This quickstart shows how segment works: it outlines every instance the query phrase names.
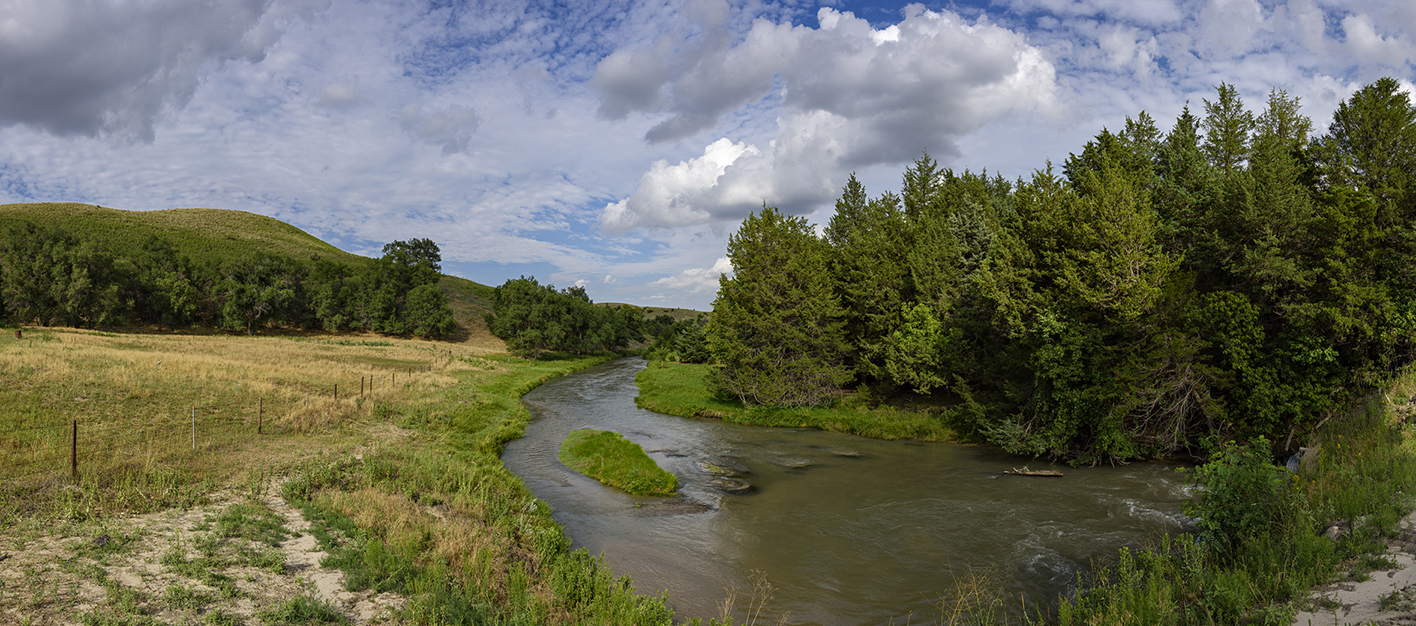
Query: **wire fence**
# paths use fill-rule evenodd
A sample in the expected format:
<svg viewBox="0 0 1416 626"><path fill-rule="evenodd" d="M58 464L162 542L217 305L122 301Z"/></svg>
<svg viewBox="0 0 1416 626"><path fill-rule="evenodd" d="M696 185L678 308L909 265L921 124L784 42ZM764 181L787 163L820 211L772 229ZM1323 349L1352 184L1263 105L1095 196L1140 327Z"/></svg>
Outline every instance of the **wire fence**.
<svg viewBox="0 0 1416 626"><path fill-rule="evenodd" d="M6 427L0 433L0 482L21 483L50 483L160 468L179 468L211 463L210 456L237 451L261 437L318 432L357 416L368 401L382 400L412 380L412 370L361 376L356 385L292 386L273 396L253 396L238 406L193 405L184 410L164 409L149 417L91 415L67 419L57 416L41 423L30 422Z"/></svg>

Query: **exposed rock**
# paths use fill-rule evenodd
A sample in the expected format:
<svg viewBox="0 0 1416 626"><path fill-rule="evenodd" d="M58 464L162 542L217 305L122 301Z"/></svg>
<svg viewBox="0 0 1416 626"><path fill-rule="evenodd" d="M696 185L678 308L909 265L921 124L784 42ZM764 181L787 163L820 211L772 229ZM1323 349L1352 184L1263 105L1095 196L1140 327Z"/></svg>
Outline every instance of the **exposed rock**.
<svg viewBox="0 0 1416 626"><path fill-rule="evenodd" d="M711 481L712 486L728 494L737 495L745 494L755 490L754 486L740 479L720 476Z"/></svg>

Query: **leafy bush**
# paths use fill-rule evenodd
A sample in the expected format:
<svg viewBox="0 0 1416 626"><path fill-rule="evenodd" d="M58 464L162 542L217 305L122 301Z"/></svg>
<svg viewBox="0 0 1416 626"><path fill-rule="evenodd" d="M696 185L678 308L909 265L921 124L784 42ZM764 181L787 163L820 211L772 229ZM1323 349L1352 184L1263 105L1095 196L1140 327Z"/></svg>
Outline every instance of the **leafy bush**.
<svg viewBox="0 0 1416 626"><path fill-rule="evenodd" d="M1273 525L1281 521L1283 501L1279 497L1286 475L1285 469L1268 462L1269 442L1262 437L1247 445L1229 443L1211 457L1210 461L1195 470L1195 483L1200 489L1199 497L1186 504L1186 513L1199 519L1203 539L1211 541L1214 551L1223 556L1233 555L1244 541L1268 533Z"/></svg>

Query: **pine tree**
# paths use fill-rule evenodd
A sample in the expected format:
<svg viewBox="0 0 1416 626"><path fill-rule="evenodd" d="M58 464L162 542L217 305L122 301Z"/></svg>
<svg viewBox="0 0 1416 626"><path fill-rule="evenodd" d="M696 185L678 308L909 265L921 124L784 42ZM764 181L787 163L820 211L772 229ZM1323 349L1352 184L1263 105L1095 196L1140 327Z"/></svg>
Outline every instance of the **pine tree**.
<svg viewBox="0 0 1416 626"><path fill-rule="evenodd" d="M826 240L830 245L830 267L845 316L845 329L853 345L853 369L861 383L873 383L887 379L884 351L891 333L899 326L901 306L911 297L912 287L908 267L899 261L907 254L906 225L897 197L888 193L875 200L866 200L864 189L852 174L836 204L836 213L825 230Z"/></svg>
<svg viewBox="0 0 1416 626"><path fill-rule="evenodd" d="M817 238L804 218L783 216L777 209L764 206L763 210L748 217L728 242L728 256L734 266L734 277L722 276L709 331L710 350L721 367L710 375L710 384L720 395L735 397L747 404L778 406L820 405L830 400L836 390L851 379L844 364L849 348L843 330L843 312L837 300L828 267L826 243Z"/></svg>
<svg viewBox="0 0 1416 626"><path fill-rule="evenodd" d="M1203 100L1206 116L1203 123L1205 134L1203 148L1212 165L1226 175L1241 170L1249 155L1250 145L1250 135L1254 127L1253 115L1244 109L1243 103L1235 87L1226 83L1217 86L1218 97L1215 102Z"/></svg>

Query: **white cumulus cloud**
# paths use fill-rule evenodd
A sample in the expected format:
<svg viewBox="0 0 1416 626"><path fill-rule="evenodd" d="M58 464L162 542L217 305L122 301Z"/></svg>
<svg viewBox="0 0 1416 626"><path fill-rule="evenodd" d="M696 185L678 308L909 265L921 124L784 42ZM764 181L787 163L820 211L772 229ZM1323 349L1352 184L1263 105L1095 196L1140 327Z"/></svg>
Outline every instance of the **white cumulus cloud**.
<svg viewBox="0 0 1416 626"><path fill-rule="evenodd" d="M879 30L850 13L822 7L818 14L819 29L757 19L739 44L728 46L710 21L696 40L661 40L650 47L613 53L600 64L595 81L603 94L601 115L624 117L633 111L669 114L645 134L650 143L689 137L718 123L722 116L775 93L781 94L775 136L765 148L719 139L698 156L673 165L657 161L641 179L639 189L624 200L605 206L600 225L612 233L636 227L668 227L739 219L765 202L793 213L807 212L833 198L844 172L877 164L905 162L927 151L946 157L958 155L955 139L1009 110L1051 113L1056 109L1055 71L1051 63L1019 34L981 19L971 22L950 11L933 12L911 4L900 22Z"/></svg>
<svg viewBox="0 0 1416 626"><path fill-rule="evenodd" d="M684 293L695 294L716 292L719 286L719 276L726 274L731 275L733 269L731 263L727 257L720 257L711 268L693 268L685 270L676 275L662 278L651 282L650 285L679 291Z"/></svg>

